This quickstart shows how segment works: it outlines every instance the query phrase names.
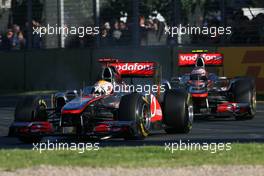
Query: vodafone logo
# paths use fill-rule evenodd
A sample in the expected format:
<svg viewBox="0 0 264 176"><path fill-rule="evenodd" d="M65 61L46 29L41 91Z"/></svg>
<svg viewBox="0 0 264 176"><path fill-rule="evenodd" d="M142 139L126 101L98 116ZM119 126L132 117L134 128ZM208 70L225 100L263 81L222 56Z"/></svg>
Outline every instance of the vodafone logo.
<svg viewBox="0 0 264 176"><path fill-rule="evenodd" d="M125 64L120 63L117 65L115 65L116 69L120 71L134 71L153 70L153 64L149 63L123 63Z"/></svg>
<svg viewBox="0 0 264 176"><path fill-rule="evenodd" d="M181 55L180 56L180 60L185 61L196 61L196 60L198 56L198 54L193 54L195 55L191 54L183 54Z"/></svg>
<svg viewBox="0 0 264 176"><path fill-rule="evenodd" d="M180 60L185 61L196 61L196 60L198 56L198 54L181 54L180 56ZM204 60L207 61L221 59L221 55L219 54L203 54L201 55Z"/></svg>
<svg viewBox="0 0 264 176"><path fill-rule="evenodd" d="M202 57L205 58L203 59L207 61L221 59L221 55L219 54L202 54Z"/></svg>
<svg viewBox="0 0 264 176"><path fill-rule="evenodd" d="M206 65L219 65L223 64L223 55L219 53L208 53L206 54L201 54L201 56L203 59ZM191 53L193 54L179 54L179 66L188 66L195 65L197 59L199 55L200 54L195 54Z"/></svg>
<svg viewBox="0 0 264 176"><path fill-rule="evenodd" d="M155 74L156 64L155 62L150 62L147 61L143 62L127 62L111 63L109 66L115 67L117 71L120 75L126 75L143 76L151 76Z"/></svg>

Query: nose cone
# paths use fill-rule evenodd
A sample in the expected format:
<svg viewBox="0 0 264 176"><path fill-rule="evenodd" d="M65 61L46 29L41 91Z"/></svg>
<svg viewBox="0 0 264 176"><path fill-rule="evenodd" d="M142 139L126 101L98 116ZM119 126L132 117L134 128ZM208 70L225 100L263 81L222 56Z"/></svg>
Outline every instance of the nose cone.
<svg viewBox="0 0 264 176"><path fill-rule="evenodd" d="M77 110L81 109L87 105L92 98L83 98L80 97L76 98L66 104L63 108L63 110Z"/></svg>

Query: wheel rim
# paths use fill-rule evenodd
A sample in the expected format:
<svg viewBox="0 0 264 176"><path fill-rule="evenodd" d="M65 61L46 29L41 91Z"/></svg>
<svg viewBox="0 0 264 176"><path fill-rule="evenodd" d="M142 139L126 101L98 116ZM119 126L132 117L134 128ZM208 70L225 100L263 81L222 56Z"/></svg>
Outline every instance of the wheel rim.
<svg viewBox="0 0 264 176"><path fill-rule="evenodd" d="M257 105L256 96L256 91L254 88L253 93L251 100L251 114L254 115L256 111L256 103Z"/></svg>
<svg viewBox="0 0 264 176"><path fill-rule="evenodd" d="M146 104L144 104L142 108L141 115L141 119L142 123L144 126L147 131L150 127L150 123L151 125L150 120L150 115L149 110Z"/></svg>
<svg viewBox="0 0 264 176"><path fill-rule="evenodd" d="M192 124L194 115L193 111L193 107L191 104L188 108L188 112L189 122L190 123Z"/></svg>

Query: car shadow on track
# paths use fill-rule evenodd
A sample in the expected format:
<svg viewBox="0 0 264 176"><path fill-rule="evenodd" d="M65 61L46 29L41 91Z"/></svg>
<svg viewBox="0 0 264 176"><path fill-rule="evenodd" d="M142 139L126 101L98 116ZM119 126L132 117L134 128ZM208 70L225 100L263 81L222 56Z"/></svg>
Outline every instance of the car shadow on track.
<svg viewBox="0 0 264 176"><path fill-rule="evenodd" d="M198 123L209 122L232 122L237 121L235 118L231 117L216 117L218 118L212 117L198 117L200 118L195 118L194 121L194 123Z"/></svg>

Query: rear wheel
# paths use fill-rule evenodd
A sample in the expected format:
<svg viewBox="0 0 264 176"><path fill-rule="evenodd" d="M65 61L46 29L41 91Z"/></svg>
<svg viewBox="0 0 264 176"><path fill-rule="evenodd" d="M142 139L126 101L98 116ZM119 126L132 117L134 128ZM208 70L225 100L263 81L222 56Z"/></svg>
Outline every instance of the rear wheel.
<svg viewBox="0 0 264 176"><path fill-rule="evenodd" d="M178 89L174 90L170 90L166 91L164 98L163 108L164 124L168 127L164 130L168 133L187 133L191 130L193 121L193 109L191 97L185 90L181 89Z"/></svg>
<svg viewBox="0 0 264 176"><path fill-rule="evenodd" d="M143 96L137 93L133 93L128 95L123 96L120 102L118 116L118 120L121 121L128 121L133 122L133 126L131 127L131 131L128 132L127 136L125 136L125 139L144 139L149 134L150 122L150 105L144 100Z"/></svg>
<svg viewBox="0 0 264 176"><path fill-rule="evenodd" d="M234 98L234 102L239 103L248 103L249 105L249 110L247 114L243 116L235 116L236 120L245 120L254 118L254 117L256 113L256 88L254 80L250 78L243 78L245 79L240 79L235 82L232 87L232 91Z"/></svg>

